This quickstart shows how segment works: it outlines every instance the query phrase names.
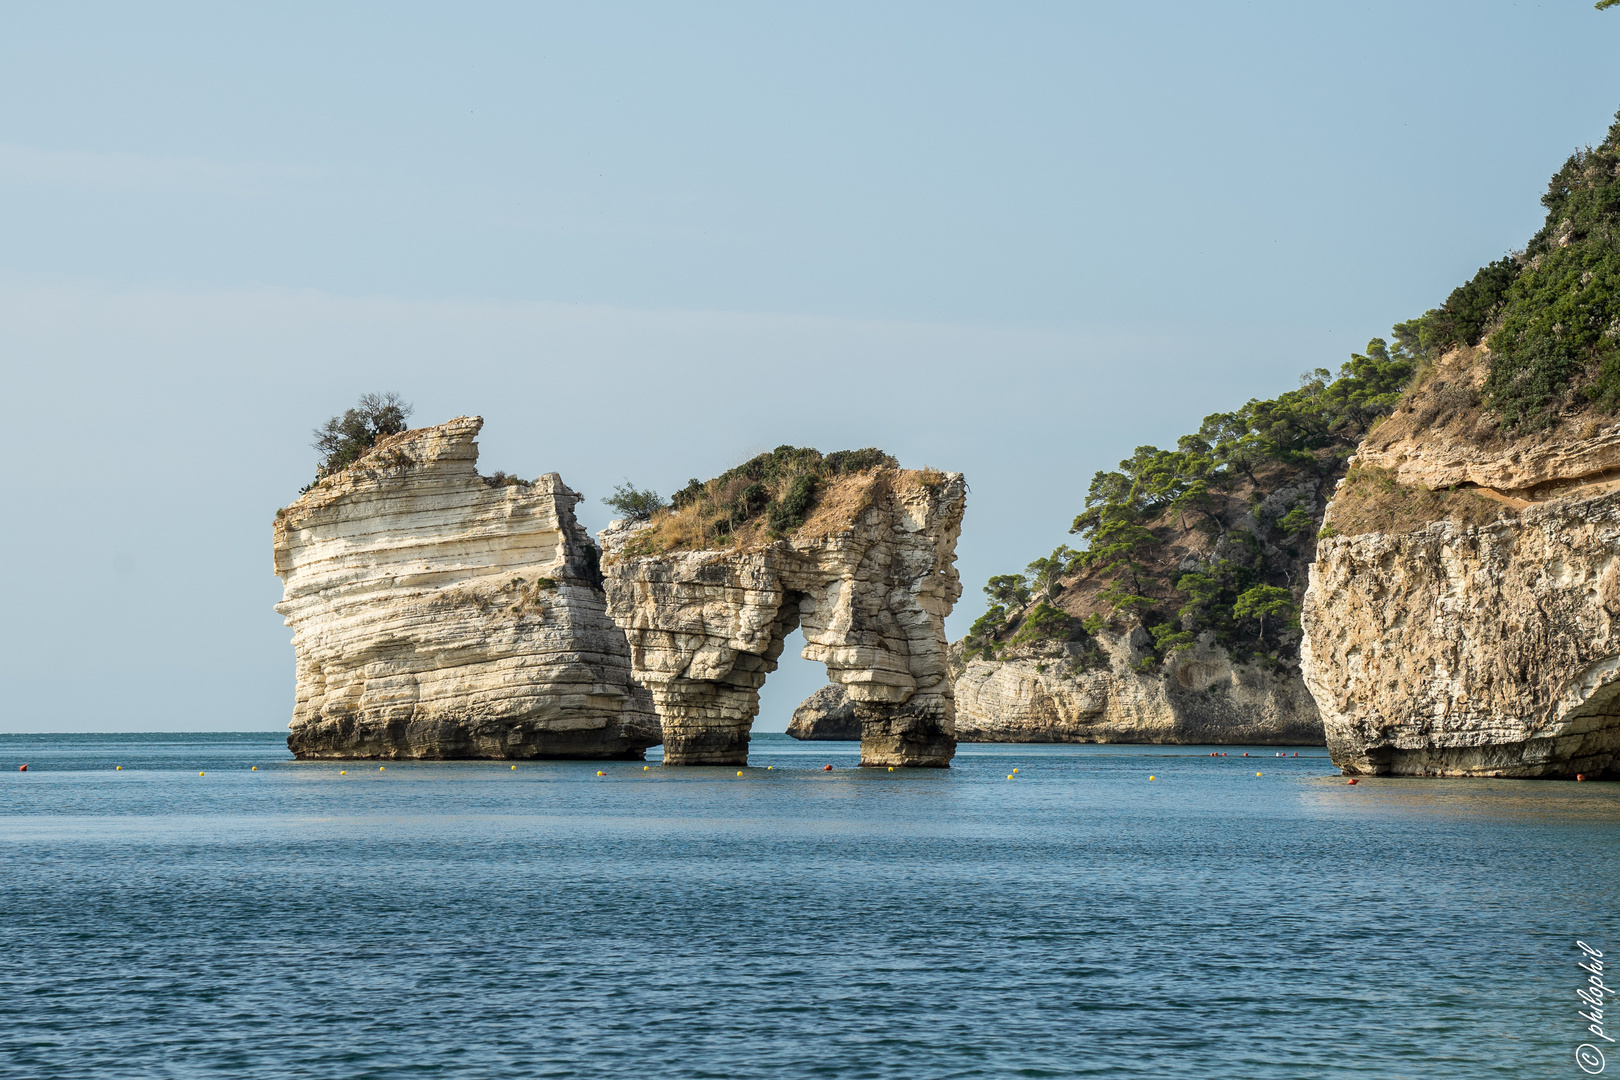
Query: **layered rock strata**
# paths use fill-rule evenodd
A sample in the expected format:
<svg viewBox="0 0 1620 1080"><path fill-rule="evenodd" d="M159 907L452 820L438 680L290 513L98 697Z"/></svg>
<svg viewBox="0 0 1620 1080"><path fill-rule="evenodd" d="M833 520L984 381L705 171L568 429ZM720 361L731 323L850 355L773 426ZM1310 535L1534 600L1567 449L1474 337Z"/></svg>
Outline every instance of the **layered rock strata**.
<svg viewBox="0 0 1620 1080"><path fill-rule="evenodd" d="M553 473L530 483L485 478L476 473L478 417L465 417L384 439L352 468L323 480L277 516L274 531L275 570L285 588L278 610L292 629L298 686L288 745L299 758L530 758L545 757L638 758L661 738L649 695L633 683L625 638L607 617L595 549L572 513L580 498Z"/></svg>
<svg viewBox="0 0 1620 1080"><path fill-rule="evenodd" d="M953 564L966 493L962 475L885 469L848 480L837 502L845 510L816 512L807 524L785 538L749 548L633 554L636 529L619 524L602 533L608 611L627 636L636 680L650 690L662 725L667 764L745 764L750 727L758 708L758 689L777 664L788 633L803 628L805 658L825 664L830 678L845 688L860 726L863 766L947 766L954 752L954 707L943 622L962 590Z"/></svg>
<svg viewBox="0 0 1620 1080"><path fill-rule="evenodd" d="M1488 526L1441 521L1401 534L1372 533L1322 540L1304 604L1304 675L1323 712L1331 758L1346 774L1523 777L1596 776L1620 769L1620 493L1531 505Z"/></svg>
<svg viewBox="0 0 1620 1080"><path fill-rule="evenodd" d="M1489 360L1481 349L1451 353L1360 450L1346 483L1326 513L1329 537L1320 540L1303 608L1302 672L1323 713L1330 754L1345 774L1520 777L1593 776L1620 772L1620 496L1620 426L1603 414L1576 415L1549 431L1503 434L1479 400ZM1378 483L1357 480L1370 472Z"/></svg>
<svg viewBox="0 0 1620 1080"><path fill-rule="evenodd" d="M1161 667L1143 671L1143 661L1153 657L1146 632L1139 628L1130 634L1097 633L1091 640L1095 648L1085 651L1073 643L1053 647L1051 655L1020 659L968 661L955 684L958 738L965 742L1013 742L1321 745L1325 738L1316 706L1296 672L1261 663L1239 664L1206 636L1192 647L1171 653Z"/></svg>

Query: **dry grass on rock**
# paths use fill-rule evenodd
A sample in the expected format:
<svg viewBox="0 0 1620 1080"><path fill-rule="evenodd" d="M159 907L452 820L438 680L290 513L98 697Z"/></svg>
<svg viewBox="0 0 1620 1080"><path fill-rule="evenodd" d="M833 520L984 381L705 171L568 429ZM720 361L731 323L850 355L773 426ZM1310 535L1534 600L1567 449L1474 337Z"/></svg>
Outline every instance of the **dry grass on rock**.
<svg viewBox="0 0 1620 1080"><path fill-rule="evenodd" d="M1391 470L1357 465L1349 471L1328 508L1323 534L1353 536L1376 532L1401 533L1416 531L1435 521L1450 520L1466 526L1488 525L1502 518L1517 516L1512 508L1468 486L1433 491L1397 484Z"/></svg>

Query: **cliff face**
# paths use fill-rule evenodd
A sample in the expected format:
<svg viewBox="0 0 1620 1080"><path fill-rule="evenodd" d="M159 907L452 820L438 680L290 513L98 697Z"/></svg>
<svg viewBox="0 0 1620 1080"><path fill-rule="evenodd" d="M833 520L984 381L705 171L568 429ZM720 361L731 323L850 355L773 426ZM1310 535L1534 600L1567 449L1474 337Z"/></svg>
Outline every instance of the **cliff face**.
<svg viewBox="0 0 1620 1080"><path fill-rule="evenodd" d="M663 728L666 764L740 764L746 761L749 731L758 707L758 690L777 663L786 636L800 626L807 642L803 656L825 664L830 678L845 687L860 725L863 766L946 766L954 753L954 711L943 624L961 590L953 562L966 496L962 475L883 469L839 479L802 527L783 539L728 549L634 554L637 528L618 525L602 532L608 611L628 639L635 679L650 690Z"/></svg>
<svg viewBox="0 0 1620 1080"><path fill-rule="evenodd" d="M1315 705L1296 672L1258 663L1240 664L1206 637L1191 648L1173 652L1160 669L1143 672L1136 666L1153 656L1145 630L1128 634L1098 633L1087 654L1070 645L1061 655L995 661L969 660L956 682L958 739L969 742L1032 742L1320 745L1324 732Z"/></svg>
<svg viewBox="0 0 1620 1080"><path fill-rule="evenodd" d="M415 758L638 757L661 738L648 695L633 685L624 637L607 617L594 550L572 511L580 498L551 473L530 484L492 482L476 473L478 417L463 418L384 439L352 468L326 479L278 515L274 530L275 571L284 583L284 599L276 607L293 631L298 686L288 745L297 756Z"/></svg>
<svg viewBox="0 0 1620 1080"><path fill-rule="evenodd" d="M1450 355L1363 449L1326 518L1332 536L1319 543L1304 606L1303 673L1322 710L1331 756L1346 773L1453 776L1547 777L1614 773L1620 765L1620 493L1615 493L1620 425L1607 415L1576 415L1550 431L1513 435L1497 432L1477 393L1490 358L1479 349Z"/></svg>

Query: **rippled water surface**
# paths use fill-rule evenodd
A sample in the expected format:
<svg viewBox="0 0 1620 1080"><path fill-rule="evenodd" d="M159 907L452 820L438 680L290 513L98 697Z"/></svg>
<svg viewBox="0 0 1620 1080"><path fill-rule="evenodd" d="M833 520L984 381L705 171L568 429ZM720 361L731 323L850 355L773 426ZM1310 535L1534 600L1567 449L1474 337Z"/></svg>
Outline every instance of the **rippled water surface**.
<svg viewBox="0 0 1620 1080"><path fill-rule="evenodd" d="M1620 955L1620 784L1370 780L1348 787L1318 749L1210 758L1208 748L968 746L949 772L858 771L856 745L757 736L749 770L582 763L315 764L290 762L279 734L169 736L0 736L0 1075L8 1077L772 1077L1187 1076L1224 1078L1578 1076L1577 938Z"/></svg>

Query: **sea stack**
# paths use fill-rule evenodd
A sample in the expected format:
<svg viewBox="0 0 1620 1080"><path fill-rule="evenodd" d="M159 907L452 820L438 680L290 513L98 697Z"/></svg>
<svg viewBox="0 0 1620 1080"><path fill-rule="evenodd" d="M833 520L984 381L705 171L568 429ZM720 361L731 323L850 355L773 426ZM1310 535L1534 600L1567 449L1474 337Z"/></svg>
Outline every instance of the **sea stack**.
<svg viewBox="0 0 1620 1080"><path fill-rule="evenodd" d="M635 680L650 690L662 726L667 764L744 764L760 686L776 665L788 633L803 628L806 659L822 662L853 703L865 766L946 767L955 753L954 707L943 622L961 591L954 563L966 492L962 474L900 469L876 450L831 455L785 446L703 485L694 480L672 509L642 524L618 523L601 533L609 613L628 638Z"/></svg>
<svg viewBox="0 0 1620 1080"><path fill-rule="evenodd" d="M385 438L351 466L321 480L275 518L274 567L285 588L277 608L293 631L298 686L288 745L299 758L638 758L661 738L649 695L633 683L625 638L607 617L596 550L573 514L579 497L554 472L532 481L480 476L476 468L481 417L463 417Z"/></svg>

